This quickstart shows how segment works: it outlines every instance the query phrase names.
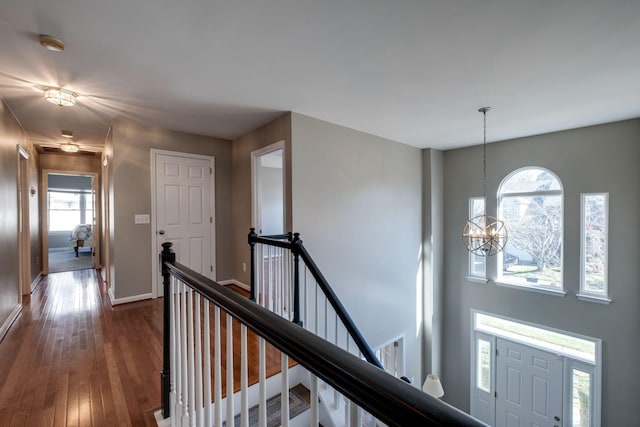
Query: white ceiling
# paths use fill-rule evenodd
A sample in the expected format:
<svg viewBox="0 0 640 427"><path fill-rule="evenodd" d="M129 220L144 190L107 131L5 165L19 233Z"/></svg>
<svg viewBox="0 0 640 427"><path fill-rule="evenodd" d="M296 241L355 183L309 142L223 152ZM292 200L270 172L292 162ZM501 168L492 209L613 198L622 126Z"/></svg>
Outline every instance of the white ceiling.
<svg viewBox="0 0 640 427"><path fill-rule="evenodd" d="M1 0L0 5L0 93L34 141L61 141L60 129L73 129L78 143L85 146L102 144L112 118L125 116L150 125L225 138L234 138L290 110L418 147L451 148L482 143L482 117L477 108L493 106L487 117L489 142L504 139L640 117L640 0L631 0L197 0ZM82 95L74 108L57 107L42 100L42 86L62 85ZM61 38L67 46L62 54L46 50L38 44L38 34L49 34Z"/></svg>

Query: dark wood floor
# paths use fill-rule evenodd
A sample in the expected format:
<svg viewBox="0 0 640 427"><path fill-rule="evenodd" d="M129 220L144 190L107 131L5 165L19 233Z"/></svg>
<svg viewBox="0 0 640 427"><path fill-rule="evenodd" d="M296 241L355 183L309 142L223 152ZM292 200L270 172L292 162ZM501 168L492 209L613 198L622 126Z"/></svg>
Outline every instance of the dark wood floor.
<svg viewBox="0 0 640 427"><path fill-rule="evenodd" d="M23 299L23 311L0 344L0 426L138 426L155 425L152 413L160 407L160 383L159 374L162 363L162 299L149 300L112 307L106 292L106 286L93 269L51 274L43 280L31 296Z"/></svg>

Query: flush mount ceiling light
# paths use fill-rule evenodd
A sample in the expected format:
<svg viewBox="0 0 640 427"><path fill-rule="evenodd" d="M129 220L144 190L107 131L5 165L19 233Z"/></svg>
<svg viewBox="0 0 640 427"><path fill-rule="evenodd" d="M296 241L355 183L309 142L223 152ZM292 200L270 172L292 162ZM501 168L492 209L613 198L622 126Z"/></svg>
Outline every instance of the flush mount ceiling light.
<svg viewBox="0 0 640 427"><path fill-rule="evenodd" d="M483 114L484 122L483 155L483 187L484 213L468 220L465 224L462 233L462 237L467 247L468 251L476 255L485 257L494 255L502 251L507 241L508 235L504 222L492 216L486 215L486 116L486 112L490 110L490 107L484 107L477 110Z"/></svg>
<svg viewBox="0 0 640 427"><path fill-rule="evenodd" d="M74 143L68 142L69 143L64 143L60 145L60 149L65 152L70 153L75 153L79 151L79 145Z"/></svg>
<svg viewBox="0 0 640 427"><path fill-rule="evenodd" d="M50 87L44 88L44 96L46 100L50 102L59 106L72 106L76 104L77 98L77 94L69 90L62 88Z"/></svg>
<svg viewBox="0 0 640 427"><path fill-rule="evenodd" d="M73 132L70 130L63 130L65 129L61 130L61 136L65 138L73 138Z"/></svg>
<svg viewBox="0 0 640 427"><path fill-rule="evenodd" d="M40 35L39 38L40 44L47 49L52 51L59 52L64 50L64 43L59 39L52 36L46 35Z"/></svg>

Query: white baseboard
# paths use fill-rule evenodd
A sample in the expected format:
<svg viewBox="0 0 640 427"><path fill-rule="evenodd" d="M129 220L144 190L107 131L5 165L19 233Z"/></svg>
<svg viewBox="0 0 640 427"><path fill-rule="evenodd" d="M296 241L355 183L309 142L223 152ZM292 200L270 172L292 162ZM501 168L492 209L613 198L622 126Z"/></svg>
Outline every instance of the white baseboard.
<svg viewBox="0 0 640 427"><path fill-rule="evenodd" d="M18 304L13 310L10 314L6 321L0 327L0 341L2 340L15 320L16 320L22 309L22 305Z"/></svg>
<svg viewBox="0 0 640 427"><path fill-rule="evenodd" d="M109 289L109 295L111 302L112 306L144 300L153 298L153 294L151 293L136 295L128 297L115 299L112 289Z"/></svg>
<svg viewBox="0 0 640 427"><path fill-rule="evenodd" d="M40 283L43 277L43 272L41 271L32 282L31 285L30 290L32 294L36 288Z"/></svg>
<svg viewBox="0 0 640 427"><path fill-rule="evenodd" d="M250 291L250 286L243 283L234 279L231 279L227 280L219 281L218 283L224 286L233 285L237 286L247 291Z"/></svg>

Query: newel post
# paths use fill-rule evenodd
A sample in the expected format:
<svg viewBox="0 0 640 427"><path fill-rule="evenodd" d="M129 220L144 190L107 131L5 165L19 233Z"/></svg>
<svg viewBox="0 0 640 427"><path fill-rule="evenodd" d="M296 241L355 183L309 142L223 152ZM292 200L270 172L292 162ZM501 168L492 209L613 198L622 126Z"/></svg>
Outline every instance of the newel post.
<svg viewBox="0 0 640 427"><path fill-rule="evenodd" d="M162 413L164 418L170 417L170 320L170 306L171 300L170 296L171 292L170 285L170 273L165 263L174 263L176 259L176 255L172 248L172 242L164 242L162 245L163 249L159 257L160 261L161 272L163 279L163 287L164 291L163 304L163 367L161 373L161 383Z"/></svg>
<svg viewBox="0 0 640 427"><path fill-rule="evenodd" d="M254 228L250 228L250 232L248 236L248 242L250 246L250 299L255 302L256 301L255 288L255 279L256 275L255 266L255 239L257 235Z"/></svg>
<svg viewBox="0 0 640 427"><path fill-rule="evenodd" d="M293 233L292 247L294 267L293 277L294 281L294 315L293 322L301 326L303 323L300 318L300 292L299 257L299 248L303 241L300 238L300 233Z"/></svg>

